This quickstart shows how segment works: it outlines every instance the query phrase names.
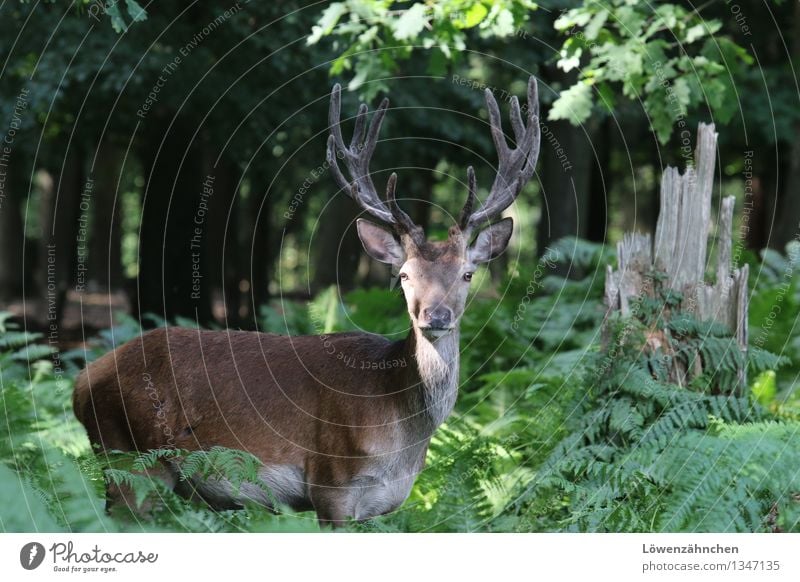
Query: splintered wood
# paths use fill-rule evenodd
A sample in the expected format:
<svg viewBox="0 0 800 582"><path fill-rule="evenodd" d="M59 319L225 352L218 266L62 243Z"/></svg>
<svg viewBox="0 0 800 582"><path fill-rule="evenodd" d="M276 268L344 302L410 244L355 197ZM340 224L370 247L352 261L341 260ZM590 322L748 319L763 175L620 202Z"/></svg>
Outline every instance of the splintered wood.
<svg viewBox="0 0 800 582"><path fill-rule="evenodd" d="M681 309L691 313L699 320L717 322L726 326L734 334L739 350L747 351L747 295L748 265L732 270L732 233L734 197L726 197L721 202L717 235L718 245L715 283L707 285L705 278L711 217L711 200L714 183L717 136L713 124L700 123L693 167L689 166L682 175L676 168L667 167L662 176L660 195L660 210L653 244L650 234L626 233L617 247L618 270L607 267L605 286L605 300L609 314L616 311L631 316L631 307L642 297L653 296L653 273L660 273L661 284L682 294ZM683 385L691 374L684 370L674 369L671 379ZM739 375L741 387L745 385L745 371L741 370Z"/></svg>

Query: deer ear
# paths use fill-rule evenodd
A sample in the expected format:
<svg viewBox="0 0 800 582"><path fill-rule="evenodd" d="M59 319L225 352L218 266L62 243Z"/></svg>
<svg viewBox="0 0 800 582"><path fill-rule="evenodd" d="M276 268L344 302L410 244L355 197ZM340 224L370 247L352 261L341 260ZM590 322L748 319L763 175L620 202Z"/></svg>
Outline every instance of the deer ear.
<svg viewBox="0 0 800 582"><path fill-rule="evenodd" d="M510 218L505 218L500 221L491 225L480 232L475 241L468 250L468 257L471 262L476 264L489 261L500 255L506 248L509 242L513 229L513 220Z"/></svg>
<svg viewBox="0 0 800 582"><path fill-rule="evenodd" d="M405 261L405 253L401 245L390 231L363 219L357 219L357 231L364 248L369 256L381 262L398 266L402 265Z"/></svg>

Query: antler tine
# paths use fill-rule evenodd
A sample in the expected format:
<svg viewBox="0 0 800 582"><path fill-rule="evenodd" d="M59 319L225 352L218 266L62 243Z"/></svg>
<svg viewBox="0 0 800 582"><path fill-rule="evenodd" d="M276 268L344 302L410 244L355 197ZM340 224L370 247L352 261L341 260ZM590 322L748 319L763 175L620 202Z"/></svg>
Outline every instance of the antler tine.
<svg viewBox="0 0 800 582"><path fill-rule="evenodd" d="M502 126L502 119L497 102L491 90L488 87L485 91L485 98L489 115L490 126L492 138L501 161L505 159L509 152Z"/></svg>
<svg viewBox="0 0 800 582"><path fill-rule="evenodd" d="M369 162L377 144L377 140L384 117L389 105L389 98L384 98L375 113L367 133L367 137L364 143L364 148L366 155L366 162Z"/></svg>
<svg viewBox="0 0 800 582"><path fill-rule="evenodd" d="M511 119L516 145L513 149L509 148L502 130L501 119L498 105L490 90L486 90L486 99L492 136L498 153L498 169L490 194L482 208L469 216L462 230L466 230L493 219L511 205L534 172L540 148L539 108L538 103L538 86L534 77L530 77L527 92L528 101L527 124L523 124L519 103L515 97L511 101Z"/></svg>
<svg viewBox="0 0 800 582"><path fill-rule="evenodd" d="M528 125L534 129L533 143L528 157L523 176L524 181L519 188L521 189L534 173L540 150L541 142L541 129L539 123L539 109L538 84L534 77L530 77L528 85Z"/></svg>
<svg viewBox="0 0 800 582"><path fill-rule="evenodd" d="M460 215L459 222L459 227L462 231L466 231L468 228L468 222L473 210L477 190L475 173L473 167L469 166L467 170L468 182L468 196Z"/></svg>
<svg viewBox="0 0 800 582"><path fill-rule="evenodd" d="M359 107L358 113L356 119L356 123L350 146L350 150L356 150L363 141L366 127L366 119L368 111L367 105L362 103Z"/></svg>
<svg viewBox="0 0 800 582"><path fill-rule="evenodd" d="M375 202L368 196L362 195L363 191L356 180L351 183L346 179L338 165L337 156L336 136L332 135L328 138L326 159L331 169L336 182L361 208L374 217L389 224L393 224L393 219L391 214L375 196ZM346 149L344 155L347 156Z"/></svg>
<svg viewBox="0 0 800 582"><path fill-rule="evenodd" d="M345 149L340 123L341 97L341 87L337 82L332 89L329 110L329 126L331 130L331 137L335 138L337 147L341 149Z"/></svg>
<svg viewBox="0 0 800 582"><path fill-rule="evenodd" d="M354 133L350 147L346 146L343 138L340 119L341 113L341 87L338 83L332 88L329 112L329 123L331 131L327 144L327 160L337 184L348 193L361 208L378 220L397 227L398 221L393 212L380 200L369 172L369 163L376 146L381 123L389 104L388 98L383 100L367 130L367 106L363 103L359 108ZM352 182L345 177L338 164L340 157L344 162L352 179Z"/></svg>
<svg viewBox="0 0 800 582"><path fill-rule="evenodd" d="M386 199L390 209L391 213L397 224L397 230L406 233L415 233L417 229L416 225L408 214L400 208L396 200L395 191L397 177L397 173L392 173L387 183L386 195Z"/></svg>
<svg viewBox="0 0 800 582"><path fill-rule="evenodd" d="M511 116L512 126L514 133L515 141L518 145L523 138L525 127L523 123L520 108L518 97L514 96L511 99Z"/></svg>

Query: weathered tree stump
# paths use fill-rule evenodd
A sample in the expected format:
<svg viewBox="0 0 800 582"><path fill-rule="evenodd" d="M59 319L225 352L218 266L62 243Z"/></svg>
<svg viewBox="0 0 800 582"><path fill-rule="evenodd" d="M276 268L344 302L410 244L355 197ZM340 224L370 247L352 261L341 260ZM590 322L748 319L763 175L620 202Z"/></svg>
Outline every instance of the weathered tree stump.
<svg viewBox="0 0 800 582"><path fill-rule="evenodd" d="M660 195L660 210L653 244L650 234L626 233L617 247L618 269L607 268L604 297L609 314L617 312L630 316L632 307L641 297L653 296L654 278L658 276L659 284L682 294L680 310L691 314L698 320L716 322L726 326L735 337L737 343L730 348L747 351L747 297L748 265L732 270L732 232L734 197L722 199L719 218L716 281L712 284L706 283L705 276L711 215L711 200L714 183L717 136L713 125L700 123L694 168L690 165L683 174L673 167L667 167L662 177ZM670 373L670 380L682 386L700 372L701 361L695 358L695 370L684 370L676 363ZM739 372L740 388L746 384L744 365ZM653 336L651 348L659 348L660 339Z"/></svg>

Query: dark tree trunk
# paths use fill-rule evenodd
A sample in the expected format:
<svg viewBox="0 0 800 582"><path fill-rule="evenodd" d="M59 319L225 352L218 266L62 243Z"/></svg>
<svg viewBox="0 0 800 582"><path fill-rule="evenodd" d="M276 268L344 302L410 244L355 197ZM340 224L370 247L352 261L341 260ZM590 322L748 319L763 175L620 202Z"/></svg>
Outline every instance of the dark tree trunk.
<svg viewBox="0 0 800 582"><path fill-rule="evenodd" d="M209 204L208 231L207 243L208 247L209 283L210 289L214 295L219 295L224 301L224 321L227 326L238 327L241 299L238 274L241 272L239 240L239 209L236 203L238 188L239 173L236 165L223 158L214 169L210 162L206 173L215 176L215 193Z"/></svg>
<svg viewBox="0 0 800 582"><path fill-rule="evenodd" d="M25 187L24 175L17 167L19 161L12 158L7 168L1 169L7 173L0 194L0 305L22 295L23 270L22 255L24 231L24 226L22 221L21 206L22 195Z"/></svg>
<svg viewBox="0 0 800 582"><path fill-rule="evenodd" d="M786 178L780 198L777 204L773 233L769 240L769 246L783 252L787 244L800 235L800 144L796 139L789 147L789 157ZM800 132L800 123L796 126L796 131Z"/></svg>
<svg viewBox="0 0 800 582"><path fill-rule="evenodd" d="M778 205L778 211L774 231L768 245L781 251L785 249L786 244L800 235L800 140L794 139L790 146L787 176ZM794 4L792 32L792 52L793 60L797 61L800 57L800 2ZM795 122L795 134L800 133L800 122Z"/></svg>
<svg viewBox="0 0 800 582"><path fill-rule="evenodd" d="M145 185L142 204L142 225L140 229L138 291L140 316L151 313L169 320L182 316L204 324L211 321L210 296L208 281L210 275L207 254L208 222L209 218L208 205L216 187L215 178L203 174L203 151L196 138L192 143L192 129L176 120L162 141L162 134L152 133L145 146L142 157L145 170ZM165 128L169 126L169 120L161 119L159 126Z"/></svg>
<svg viewBox="0 0 800 582"><path fill-rule="evenodd" d="M591 145L591 135L587 135L585 127L576 127L565 121L553 121L542 124L542 143L539 166L542 178L542 191L543 203L541 219L537 231L537 251L541 256L551 243L565 236L586 237L589 223L589 200L590 178L594 157Z"/></svg>
<svg viewBox="0 0 800 582"><path fill-rule="evenodd" d="M406 208L410 210L410 214L415 223L422 227L427 233L432 225L436 229L442 228L446 229L451 225L445 224L439 224L431 225L431 212L433 208L433 190L435 183L433 169L436 165L436 160L428 159L424 165L427 168L431 168L431 170L417 170L412 178L406 175L407 180L411 178L405 194L400 194L400 197L412 197L421 199L412 204L406 203L402 205ZM447 208L446 211L453 212L452 209Z"/></svg>
<svg viewBox="0 0 800 582"><path fill-rule="evenodd" d="M92 186L85 183L84 159L83 151L73 145L65 157L62 168L53 177L53 187L42 189L41 225L42 235L39 262L39 293L44 307L42 316L56 326L61 322L68 291L76 282L80 285L81 279L77 276L77 251L79 231L79 218L83 222L89 217L80 213L81 195L91 196Z"/></svg>
<svg viewBox="0 0 800 582"><path fill-rule="evenodd" d="M92 199L92 223L89 244L89 265L88 272L92 287L106 291L113 291L121 288L123 284L121 249L121 232L120 209L122 203L120 190L118 188L120 175L125 154L110 143L105 143L100 146L100 152L95 166Z"/></svg>
<svg viewBox="0 0 800 582"><path fill-rule="evenodd" d="M269 286L272 263L270 257L274 256L273 245L279 249L282 241L277 232L271 233L271 218L274 193L266 194L254 187L248 202L249 210L248 215L252 222L247 230L250 234L244 242L246 257L250 257L250 261L246 266L246 272L248 276L250 285L250 301L248 307L250 318L254 324L257 320L259 306L269 303L270 295ZM259 181L258 186L262 185L264 181Z"/></svg>
<svg viewBox="0 0 800 582"><path fill-rule="evenodd" d="M591 157L591 176L589 185L588 216L588 221L586 233L586 238L590 241L601 243L606 241L608 221L609 199L612 175L610 167L610 153L612 149L611 138L611 118L607 118L602 123L594 141L594 149L598 158Z"/></svg>
<svg viewBox="0 0 800 582"><path fill-rule="evenodd" d="M547 121L547 110L541 116L541 148L539 158L539 170L541 177L542 199L541 217L537 229L537 252L541 257L553 241L568 236L585 238L588 232L589 194L594 154L591 141L592 137L587 124L577 127L565 120ZM541 69L546 80L555 87L564 89L570 87L576 80L575 73L565 73L555 66ZM566 267L561 274L566 274Z"/></svg>
<svg viewBox="0 0 800 582"><path fill-rule="evenodd" d="M361 248L355 225L355 220L359 213L356 204L347 196L341 193L330 204L318 224L318 231L313 235L312 248L314 271L312 286L312 294L331 285L338 285L343 291L352 290L360 258Z"/></svg>
<svg viewBox="0 0 800 582"><path fill-rule="evenodd" d="M766 144L753 152L752 181L751 185L750 196L745 196L742 221L746 238L747 247L756 252L770 245L769 237L776 218L779 182L778 178L782 175L781 168L778 163L775 144Z"/></svg>

